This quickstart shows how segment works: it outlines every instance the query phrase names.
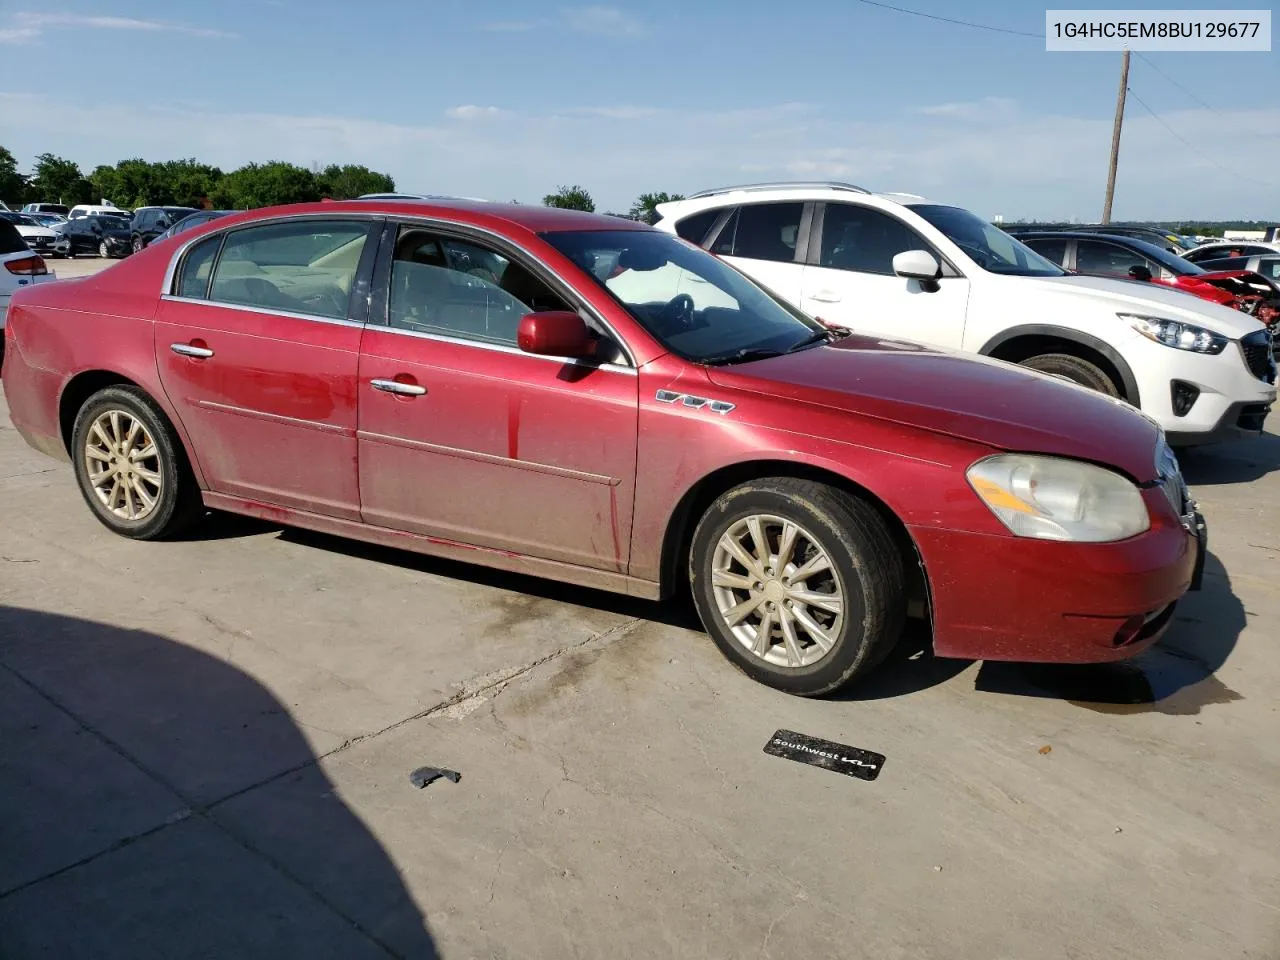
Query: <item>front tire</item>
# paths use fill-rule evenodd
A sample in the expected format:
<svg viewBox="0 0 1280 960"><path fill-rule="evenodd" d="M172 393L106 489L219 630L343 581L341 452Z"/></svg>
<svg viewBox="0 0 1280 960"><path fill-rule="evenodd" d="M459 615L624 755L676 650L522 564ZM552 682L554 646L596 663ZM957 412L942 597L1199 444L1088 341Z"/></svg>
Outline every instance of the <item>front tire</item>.
<svg viewBox="0 0 1280 960"><path fill-rule="evenodd" d="M1021 361L1021 365L1048 374L1053 375L1112 397L1120 398L1121 394L1118 386L1102 368L1091 362L1070 354L1052 353L1032 357Z"/></svg>
<svg viewBox="0 0 1280 960"><path fill-rule="evenodd" d="M73 428L72 453L77 481L84 499L100 522L117 534L138 540L154 540L176 536L199 519L204 511L201 495L181 444L163 412L146 393L135 387L109 387L91 396L80 409Z"/></svg>
<svg viewBox="0 0 1280 960"><path fill-rule="evenodd" d="M791 477L752 481L730 490L715 501L700 520L693 534L689 575L694 601L704 625L723 654L751 678L788 693L810 697L828 694L875 667L893 647L902 633L906 607L906 573L902 555L884 520L871 504L823 484Z"/></svg>
<svg viewBox="0 0 1280 960"><path fill-rule="evenodd" d="M110 252L108 246L105 241L101 241L98 250L100 258L110 258Z"/></svg>
<svg viewBox="0 0 1280 960"><path fill-rule="evenodd" d="M134 236L131 245L133 254L141 252L144 247L144 245L141 237Z"/></svg>

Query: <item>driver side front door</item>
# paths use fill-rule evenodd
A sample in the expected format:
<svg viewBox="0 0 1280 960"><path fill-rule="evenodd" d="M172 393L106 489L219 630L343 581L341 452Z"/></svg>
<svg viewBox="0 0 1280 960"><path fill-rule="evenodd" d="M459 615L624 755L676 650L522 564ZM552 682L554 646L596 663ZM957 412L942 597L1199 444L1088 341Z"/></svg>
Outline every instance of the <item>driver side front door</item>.
<svg viewBox="0 0 1280 960"><path fill-rule="evenodd" d="M808 314L849 327L857 332L902 339L957 350L962 346L970 284L967 278L944 275L931 290L919 281L896 276L891 265L895 255L910 250L924 250L939 258L938 252L912 228L889 213L852 203L825 203L817 210L802 281L801 309Z"/></svg>

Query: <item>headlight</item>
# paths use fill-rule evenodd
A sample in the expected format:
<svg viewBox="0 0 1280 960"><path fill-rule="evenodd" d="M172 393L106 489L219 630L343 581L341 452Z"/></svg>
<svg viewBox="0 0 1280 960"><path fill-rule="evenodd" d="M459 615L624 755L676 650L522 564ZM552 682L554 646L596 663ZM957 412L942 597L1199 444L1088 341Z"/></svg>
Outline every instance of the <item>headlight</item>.
<svg viewBox="0 0 1280 960"><path fill-rule="evenodd" d="M1119 313L1118 317L1129 322L1137 332L1158 343L1181 350L1213 355L1220 354L1229 342L1226 337L1197 326L1169 319L1131 314Z"/></svg>
<svg viewBox="0 0 1280 960"><path fill-rule="evenodd" d="M1130 480L1112 471L1091 464L1046 456L1012 454L995 456L973 463L966 475L976 494L1015 536L1046 540L1081 542L1111 542L1134 536L1149 529L1150 517L1140 491Z"/></svg>

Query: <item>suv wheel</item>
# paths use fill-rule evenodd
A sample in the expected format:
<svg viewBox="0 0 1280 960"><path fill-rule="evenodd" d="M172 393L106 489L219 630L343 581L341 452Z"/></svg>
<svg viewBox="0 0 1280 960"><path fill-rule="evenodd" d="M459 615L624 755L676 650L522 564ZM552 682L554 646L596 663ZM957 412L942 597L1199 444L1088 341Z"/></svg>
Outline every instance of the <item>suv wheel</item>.
<svg viewBox="0 0 1280 960"><path fill-rule="evenodd" d="M1113 397L1120 397L1119 388L1105 371L1095 364L1073 355L1052 353L1032 357L1022 361L1020 365L1067 380Z"/></svg>
<svg viewBox="0 0 1280 960"><path fill-rule="evenodd" d="M201 517L204 511L202 498L181 445L163 412L143 391L134 387L109 387L91 396L79 410L73 430L72 448L76 476L82 495L98 519L113 532L133 539L150 540L176 535Z"/></svg>
<svg viewBox="0 0 1280 960"><path fill-rule="evenodd" d="M799 479L779 478L749 482L729 491L715 501L700 520L693 535L689 574L694 600L703 624L726 657L755 680L792 694L811 697L829 693L878 664L898 640L905 620L905 571L902 557L884 521L872 506L826 485Z"/></svg>
<svg viewBox="0 0 1280 960"><path fill-rule="evenodd" d="M102 258L110 258L110 252L107 244L105 240L102 240L99 245L99 256Z"/></svg>
<svg viewBox="0 0 1280 960"><path fill-rule="evenodd" d="M140 253L144 246L142 239L139 235L132 238L132 253Z"/></svg>

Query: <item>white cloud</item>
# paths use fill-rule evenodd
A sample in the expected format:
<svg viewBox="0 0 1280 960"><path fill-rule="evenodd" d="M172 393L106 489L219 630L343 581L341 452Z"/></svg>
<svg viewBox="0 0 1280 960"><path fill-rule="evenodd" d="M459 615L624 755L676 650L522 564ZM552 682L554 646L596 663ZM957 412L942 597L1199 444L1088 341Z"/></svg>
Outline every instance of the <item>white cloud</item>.
<svg viewBox="0 0 1280 960"><path fill-rule="evenodd" d="M0 30L0 42L20 42L36 40L49 28L71 28L147 32L165 32L210 38L235 38L235 34L216 29L152 20L113 16L101 16L45 12L19 12L12 15L11 20L14 26Z"/></svg>
<svg viewBox="0 0 1280 960"><path fill-rule="evenodd" d="M1007 117L1016 111L1016 103L1013 99L998 97L987 97L977 101L947 103L917 108L916 112L925 115L961 120L978 120L989 121Z"/></svg>
<svg viewBox="0 0 1280 960"><path fill-rule="evenodd" d="M157 160L194 156L228 170L248 161L285 160L297 163L360 163L392 173L401 189L535 202L559 183L582 183L602 209L626 209L638 193L662 189L681 193L742 180L835 177L881 191L906 191L965 206L986 217L1096 218L1101 210L1112 118L1011 113L984 124L956 123L952 117L908 112L877 121L852 119L806 103L747 106L730 110L688 110L630 104L563 108L529 113L476 107L483 122L454 122L437 110L438 123L386 123L354 117L225 112L201 103L160 102L148 106L31 94L0 94L0 111L9 132L5 144L26 164L44 150L76 160L85 169L137 155ZM1192 110L1161 114L1170 126L1222 165L1216 167L1185 148L1148 115L1132 114L1125 123L1114 213L1117 218L1273 218L1280 223L1280 196L1271 145L1262 138L1232 137L1233 130L1280 129L1280 107L1215 112ZM1272 179L1270 190L1247 182Z"/></svg>
<svg viewBox="0 0 1280 960"><path fill-rule="evenodd" d="M579 32L612 37L628 37L641 36L646 32L643 23L616 7L602 6L587 6L563 10L563 15L570 26Z"/></svg>
<svg viewBox="0 0 1280 960"><path fill-rule="evenodd" d="M445 111L447 117L460 120L468 120L490 118L500 116L503 112L500 108L493 106L482 106L471 104L467 104L450 108Z"/></svg>

